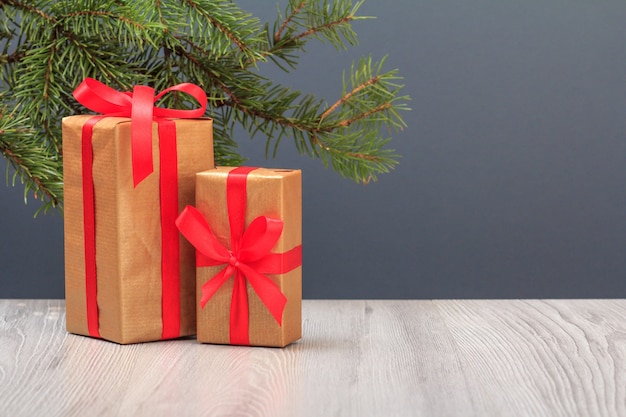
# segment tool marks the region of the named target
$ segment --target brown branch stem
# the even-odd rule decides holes
[[[282,126],[306,132],[310,137],[312,142],[316,144],[328,152],[337,153],[341,153],[349,157],[372,161],[380,161],[379,157],[356,152],[343,152],[336,149],[332,148],[318,138],[317,134],[331,131],[339,127],[346,127],[357,121],[367,117],[378,112],[383,111],[391,107],[391,102],[384,103],[371,110],[339,123],[325,128],[313,127],[318,125],[321,120],[340,105],[364,88],[379,81],[379,77],[374,77],[366,82],[356,87],[350,92],[330,108],[313,124],[310,127],[298,122],[291,118],[281,117],[280,118],[262,111],[245,106],[233,91],[200,63],[193,55],[181,48],[176,51],[200,67],[216,84],[229,98],[229,100],[222,100],[219,105],[223,106],[225,105],[234,107],[246,114],[255,117],[274,122]]]
[[[211,24],[217,28],[229,38],[242,52],[249,48],[238,38],[229,30],[218,21],[211,15],[201,10],[197,11],[207,18]],[[197,4],[191,0],[184,0],[191,8],[197,9]]]
[[[276,43],[279,42],[283,32],[296,14],[302,9],[306,3],[306,0],[303,0],[298,6],[293,9],[291,13],[285,20],[281,25],[278,30],[275,34],[274,36],[274,40]]]
[[[145,29],[145,26],[131,20],[121,15],[117,15],[109,12],[101,11],[97,11],[88,10],[84,11],[74,12],[63,17],[67,18],[79,16],[102,16],[113,17],[121,21],[138,28]]]
[[[321,115],[320,120],[322,120],[325,118],[340,106],[347,102],[348,100],[360,91],[367,87],[376,83],[381,79],[377,76],[372,78],[364,83],[356,87],[336,102],[330,107]]]
[[[49,97],[48,92],[50,86],[52,69],[53,58],[56,52],[56,45],[53,43],[50,49],[50,54],[48,58],[46,71],[45,78],[45,82],[43,92],[43,96],[44,100],[48,100]],[[56,30],[53,34],[53,40],[57,39],[56,38]]]
[[[350,22],[350,21],[354,20],[354,16],[351,15],[336,21],[330,22],[326,24],[319,26],[311,28],[297,35],[282,41],[284,42],[279,46],[274,46],[265,51],[261,51],[258,57],[251,59],[250,63],[254,64],[260,59],[273,54],[287,44],[291,44],[300,40],[305,37],[313,35],[324,29],[328,29],[341,24]],[[275,39],[275,44],[279,41]],[[303,0],[303,4],[305,3]]]
[[[311,134],[311,141],[322,148],[328,152],[335,153],[341,153],[350,157],[354,157],[354,158],[372,161],[379,161],[381,158],[377,156],[371,155],[355,152],[342,152],[330,147],[316,136]]]
[[[323,25],[311,28],[293,37],[292,39],[297,40],[309,36],[313,35],[324,29],[328,29],[332,27],[347,23],[354,20],[354,16],[350,15],[343,18],[337,21],[329,22]]]
[[[16,1],[7,1],[6,4],[13,6],[19,9],[21,9],[37,14],[50,22],[56,22],[56,19],[53,17],[36,8],[35,7],[22,2]],[[4,4],[4,2],[1,3]]]
[[[357,121],[368,117],[376,113],[378,113],[388,109],[392,106],[392,102],[386,102],[376,107],[347,120],[345,120],[339,123],[338,126],[347,127]]]

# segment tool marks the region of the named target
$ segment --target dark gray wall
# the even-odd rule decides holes
[[[626,297],[626,27],[626,2],[622,0],[503,0],[368,0],[361,13],[379,18],[354,24],[360,35],[361,45],[341,54],[329,46],[311,45],[299,71],[288,76],[261,66],[262,71],[295,87],[327,98],[330,103],[338,98],[342,70],[361,55],[371,54],[375,59],[389,54],[388,69],[398,67],[404,76],[413,111],[405,115],[409,128],[394,136],[393,145],[404,157],[396,171],[367,186],[355,185],[322,168],[321,163],[297,156],[286,140],[276,161],[264,161],[261,137],[251,142],[243,134],[239,138],[251,164],[278,167],[301,167],[304,171],[304,297],[314,298]],[[21,191],[1,186],[0,194],[0,297],[63,297],[62,219],[56,214],[31,219],[36,205],[22,206]],[[276,10],[266,2],[247,0],[238,3],[265,19],[273,19]]]

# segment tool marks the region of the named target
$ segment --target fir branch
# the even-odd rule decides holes
[[[300,4],[293,8],[289,15],[283,22],[275,33],[274,38],[274,42],[277,43],[281,41],[282,34],[288,26],[292,20],[300,11],[306,4],[306,0],[303,0]]]
[[[0,55],[0,63],[11,64],[18,62],[22,59],[23,59],[26,54],[24,51],[16,51],[15,53],[9,54],[4,54]]]
[[[342,49],[346,48],[345,40],[348,44],[353,45],[357,43],[356,34],[352,29],[350,23],[356,20],[366,19],[367,17],[356,16],[358,11],[364,0],[362,0],[353,5],[350,1],[338,1],[328,5],[327,1],[310,3],[302,2],[301,7],[308,6],[307,13],[304,14],[302,19],[294,19],[298,13],[293,13],[291,17],[296,23],[289,31],[289,37],[282,40],[289,43],[298,44],[305,38],[312,37],[316,37],[321,40],[327,40],[337,48]],[[301,33],[296,33],[297,29],[301,29]],[[343,40],[339,36],[343,35]]]
[[[388,142],[379,137],[378,126],[381,122],[386,128],[401,129],[405,126],[399,112],[408,109],[403,103],[409,98],[398,94],[402,86],[395,83],[398,78],[395,71],[383,72],[384,59],[375,64],[370,58],[365,58],[352,66],[349,81],[344,80],[344,93],[342,97],[320,114],[319,110],[321,103],[315,100],[314,96],[304,95],[285,89],[279,90],[266,87],[267,94],[255,98],[252,102],[261,104],[252,105],[249,100],[242,99],[232,90],[222,86],[229,99],[226,103],[253,120],[246,123],[245,117],[241,120],[253,136],[261,131],[267,138],[266,151],[269,155],[270,143],[275,140],[274,154],[286,127],[290,129],[299,152],[315,157],[337,158],[336,163],[329,164],[341,174],[359,182],[365,182],[376,178],[377,173],[386,172],[396,164],[382,147]],[[360,160],[365,166],[355,170],[354,165]],[[291,111],[292,116],[284,116]]]
[[[319,34],[324,31],[334,28],[334,27],[347,24],[354,20],[354,16],[347,16],[340,19],[334,21],[328,22],[318,26],[312,27],[303,32],[296,35],[291,38],[293,40],[299,40],[303,38]]]
[[[7,5],[8,6],[12,6],[19,10],[21,10],[38,15],[50,23],[54,23],[55,19],[51,15],[47,14],[42,10],[38,9],[32,5],[25,2],[10,0],[4,0],[0,5],[1,6]]]
[[[343,176],[365,184],[376,180],[379,174],[387,173],[397,165],[398,155],[391,150],[384,148],[389,139],[376,138],[376,132],[346,131],[328,133],[324,138],[315,135],[310,138],[315,153],[322,161],[325,166],[330,166]]]
[[[331,106],[320,116],[320,120],[324,119],[331,113],[337,109],[337,108],[346,103],[355,95],[362,90],[367,87],[377,83],[381,79],[378,77],[374,77],[370,79],[354,88],[353,90],[346,94],[340,99]],[[340,125],[345,126],[352,124],[347,122],[342,122]]]
[[[41,179],[33,175],[27,164],[23,158],[19,156],[17,150],[12,150],[9,144],[4,142],[0,142],[0,151],[10,162],[16,169],[16,173],[21,173],[29,178],[35,184],[34,198],[39,198],[38,193],[42,193],[51,201],[53,201],[53,205],[58,204],[58,200],[51,191],[47,189]],[[0,131],[0,135],[7,134],[5,131]],[[16,131],[15,134],[26,133],[22,132]]]
[[[374,115],[385,111],[391,108],[392,104],[391,102],[386,102],[376,107],[354,116],[349,119],[342,121],[337,125],[343,127],[347,127],[360,120],[368,118]]]
[[[353,63],[348,81],[344,73],[342,97],[325,111],[321,116],[321,121],[325,121],[326,128],[339,127],[345,127],[364,119],[377,124],[381,122],[388,128],[400,130],[406,127],[399,112],[409,110],[405,103],[410,98],[398,95],[404,86],[396,82],[401,79],[395,70],[384,72],[383,68],[387,58],[383,58],[380,62],[373,62],[370,57],[361,59],[358,63]],[[380,113],[384,113],[380,117],[373,118]]]
[[[55,43],[56,37],[56,33],[55,31],[55,36],[53,36],[52,41],[49,48],[49,54],[46,61],[45,80],[42,93],[44,101],[47,101],[49,98],[49,92],[50,88],[53,59],[56,53],[56,47]]]
[[[0,104],[16,110],[11,120],[19,120],[22,131],[6,129],[7,115],[0,115],[0,145],[15,171],[14,177],[23,180],[26,193],[32,191],[52,205],[59,205],[62,198],[61,132],[60,121],[63,116],[84,111],[70,93],[86,77],[96,78],[120,90],[129,91],[136,84],[148,84],[159,90],[181,82],[190,82],[200,85],[208,95],[208,112],[214,120],[215,159],[218,164],[237,165],[243,161],[233,137],[234,126],[240,124],[252,136],[264,135],[267,156],[275,155],[283,138],[291,138],[300,153],[317,158],[340,174],[364,183],[397,164],[397,155],[387,148],[388,139],[380,135],[383,128],[395,130],[405,127],[401,115],[408,97],[401,96],[396,71],[382,71],[383,61],[376,63],[367,58],[356,63],[344,77],[342,94],[328,106],[325,100],[281,85],[262,76],[257,69],[258,62],[269,61],[286,70],[295,68],[305,45],[313,38],[342,50],[358,42],[351,23],[363,17],[356,15],[363,0],[289,0],[284,12],[272,25],[260,25],[257,18],[242,10],[231,0],[136,0],[132,3],[120,0],[55,0],[0,0]],[[163,98],[162,106],[187,108],[198,105],[185,95],[175,93]]]
[[[355,21],[370,18],[365,16],[358,16],[357,13],[364,0],[357,1],[354,5],[351,1],[339,0],[330,4],[326,1],[304,1],[290,0],[285,13],[285,19],[279,12],[279,18],[274,24],[274,30],[271,36],[266,25],[267,39],[267,48],[260,53],[263,58],[268,58],[285,71],[296,68],[298,56],[296,52],[303,51],[306,44],[310,38],[316,38],[322,42],[327,41],[338,49],[346,49],[348,45],[354,45],[358,43],[356,33],[352,30],[351,23]]]
[[[223,24],[218,20],[204,10],[200,9],[197,3],[191,0],[183,0],[192,8],[197,9],[200,14],[208,19],[209,22],[225,35],[230,40],[243,52],[249,51],[249,48],[244,44],[243,40],[238,37]]]
[[[46,211],[51,207],[60,207],[60,201],[62,197],[62,181],[60,177],[60,165],[59,156],[40,146],[34,130],[28,126],[28,120],[17,115],[17,108],[10,113],[0,111],[0,152],[8,160],[10,165],[14,170],[12,186],[18,177],[24,185],[24,199],[26,203],[28,193],[32,191],[34,197],[46,202],[41,209]],[[7,170],[7,182],[10,174]]]
[[[245,12],[229,0],[184,0],[190,11],[190,15],[192,19],[197,15],[193,22],[197,26],[192,29],[199,33],[198,39],[203,39],[203,33],[207,29],[213,29],[208,37],[204,37],[209,42],[205,45],[218,55],[228,55],[233,45],[241,54],[239,61],[240,67],[245,67],[246,62],[262,59],[258,51],[250,46],[259,42],[261,32],[258,19]]]

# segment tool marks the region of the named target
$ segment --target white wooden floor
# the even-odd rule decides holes
[[[193,339],[124,346],[65,333],[63,300],[0,300],[0,416],[320,416],[430,416],[561,416],[565,417],[626,416],[626,300],[606,300],[384,301],[304,301],[304,339],[286,349],[200,345]]]

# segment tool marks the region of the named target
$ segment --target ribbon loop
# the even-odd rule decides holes
[[[170,92],[183,92],[194,98],[201,106],[197,108],[185,110],[181,109],[173,109],[157,107],[154,107],[154,115],[157,117],[182,118],[199,118],[203,116],[206,111],[207,101],[207,96],[203,89],[196,85],[191,83],[182,83],[166,89],[156,95],[154,99],[155,104],[165,95]]]
[[[283,221],[265,216],[256,217],[242,235],[239,256],[242,261],[249,262],[256,261],[268,254],[278,241],[283,231]]]
[[[232,253],[222,245],[216,238],[207,222],[199,211],[195,207],[187,206],[181,213],[176,220],[176,225],[191,244],[195,247],[197,251],[208,259],[214,260],[219,263],[211,265],[199,265],[202,266],[209,266],[218,265],[229,262]]]
[[[132,107],[132,99],[131,95],[120,92],[92,78],[87,78],[74,90],[73,95],[79,103],[83,104],[87,108],[98,113],[109,115],[114,115],[122,117],[130,117],[130,111]]]

